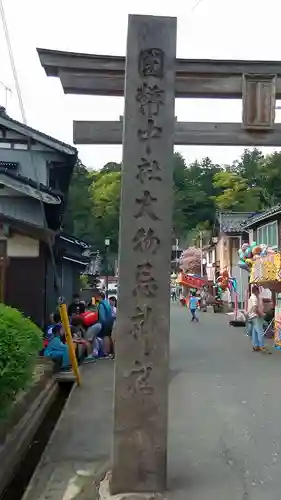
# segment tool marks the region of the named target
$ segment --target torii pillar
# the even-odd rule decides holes
[[[119,278],[115,374],[113,464],[111,490],[113,494],[125,492],[152,492],[165,490],[166,486],[168,391],[170,310],[170,268],[172,213],[173,171],[172,166],[174,119],[174,94],[176,43],[176,18],[131,15],[129,18],[125,80],[125,109],[123,127],[123,158],[119,258]]]

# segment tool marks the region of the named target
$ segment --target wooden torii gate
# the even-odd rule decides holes
[[[74,143],[79,144],[119,144],[123,142],[121,214],[120,223],[118,315],[117,326],[117,356],[115,364],[114,448],[111,493],[160,491],[166,488],[166,477],[169,347],[169,311],[172,193],[173,178],[172,165],[173,144],[214,145],[238,145],[281,146],[281,125],[274,124],[276,98],[281,98],[281,62],[205,60],[176,59],[176,18],[145,16],[129,16],[129,21],[126,58],[72,53],[38,49],[39,57],[47,75],[60,78],[65,93],[111,96],[125,96],[125,108],[124,119],[114,122],[74,122]],[[185,98],[242,98],[243,114],[241,123],[179,123],[174,118],[174,97]]]

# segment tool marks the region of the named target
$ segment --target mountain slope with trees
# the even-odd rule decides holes
[[[209,229],[214,222],[216,210],[251,211],[260,211],[281,202],[281,185],[280,180],[281,152],[277,152],[264,156],[260,150],[255,148],[251,150],[246,149],[241,157],[230,165],[215,165],[210,158],[206,157],[201,162],[196,161],[188,165],[180,153],[175,153],[173,157],[174,181],[174,196],[173,229],[174,237],[180,237],[184,242],[193,233],[201,229]],[[69,233],[86,240],[96,248],[102,249],[104,245],[104,237],[110,238],[112,251],[117,253],[118,243],[118,233],[121,178],[121,164],[112,162],[108,163],[99,171],[89,171],[82,163],[78,162],[73,175],[65,217],[64,230]]]

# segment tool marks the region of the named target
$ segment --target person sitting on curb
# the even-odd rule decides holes
[[[61,337],[63,333],[62,325],[58,324],[55,324],[52,329],[52,336],[49,340],[48,344],[44,350],[44,356],[49,358],[55,361],[61,361],[61,368],[64,370],[69,369],[71,365],[68,350],[68,346],[62,342]]]

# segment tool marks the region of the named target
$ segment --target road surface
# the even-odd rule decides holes
[[[169,491],[162,497],[169,500],[281,500],[281,397],[279,385],[281,380],[281,352],[276,351],[270,356],[252,352],[249,340],[242,329],[228,327],[228,317],[222,314],[200,313],[200,324],[191,324],[188,310],[178,305],[171,305],[171,333],[168,471]],[[101,466],[108,461],[111,450],[112,431],[113,365],[112,361],[101,361],[93,365],[86,365],[83,370],[83,386],[73,391],[23,500],[90,500],[94,499],[92,482]],[[79,497],[78,491],[83,491]]]
[[[272,355],[264,355],[252,352],[249,340],[244,334],[243,328],[229,328],[227,316],[213,313],[200,313],[200,324],[191,324],[188,311],[180,306],[173,304],[171,312],[171,365],[169,428],[169,498],[175,500],[281,500],[281,396],[280,392],[281,370],[281,352],[274,351]]]

